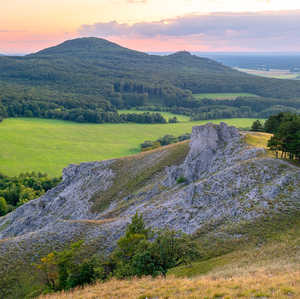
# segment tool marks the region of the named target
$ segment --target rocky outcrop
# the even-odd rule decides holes
[[[30,202],[4,217],[0,218],[0,239],[6,240],[0,243],[0,256],[10,248],[22,247],[27,253],[34,248],[60,244],[81,238],[92,245],[97,241],[98,250],[111,250],[133,214],[137,211],[143,214],[147,224],[159,228],[168,227],[191,234],[213,222],[215,228],[222,223],[238,223],[242,221],[253,221],[257,218],[271,212],[279,213],[286,209],[300,210],[300,169],[285,162],[266,157],[264,149],[250,147],[244,143],[243,137],[237,129],[222,123],[218,125],[210,124],[193,128],[189,150],[182,163],[176,166],[166,162],[171,160],[179,145],[175,145],[135,157],[69,166],[63,173],[63,182],[40,198]],[[118,191],[116,187],[123,176],[129,176],[134,172],[133,181],[126,185],[131,193],[125,194],[127,190]],[[108,194],[114,194],[113,200],[105,207],[97,211],[94,207],[95,196],[101,200],[108,198]],[[163,161],[167,165],[160,171],[154,171],[151,179],[140,180],[150,167],[154,168]],[[125,166],[124,174],[117,166],[122,162]],[[137,158],[139,163],[133,164]],[[181,144],[182,148],[189,145]],[[142,183],[135,183],[138,179]],[[130,189],[135,184],[135,189]]]
[[[190,149],[184,163],[178,167],[172,167],[167,170],[168,174],[166,182],[166,186],[173,186],[180,177],[184,178],[190,183],[207,177],[223,169],[229,168],[242,161],[245,161],[264,153],[264,149],[254,148],[246,148],[239,131],[234,127],[230,127],[223,123],[216,125],[210,123],[204,126],[193,127],[190,145]]]

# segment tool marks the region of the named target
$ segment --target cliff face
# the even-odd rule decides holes
[[[184,142],[147,153],[122,159],[73,165],[64,170],[62,183],[41,197],[28,203],[6,216],[0,219],[0,253],[0,257],[36,252],[37,248],[42,248],[46,252],[67,242],[83,239],[88,244],[93,244],[97,250],[110,251],[135,212],[143,213],[147,225],[159,228],[168,227],[191,234],[211,225],[215,228],[209,233],[217,233],[217,228],[225,223],[235,224],[244,221],[252,221],[267,214],[300,209],[300,169],[283,161],[267,158],[264,150],[247,146],[238,130],[223,123],[219,125],[210,124],[193,128],[190,144]],[[227,235],[222,237],[239,237]]]

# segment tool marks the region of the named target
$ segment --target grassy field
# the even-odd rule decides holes
[[[172,134],[176,136],[187,132],[191,132],[192,127],[196,125],[203,125],[209,121],[187,122],[172,124],[84,124],[54,120],[27,118],[12,119],[5,119],[0,125],[0,138],[1,142],[0,153],[0,172],[9,175],[15,175],[21,172],[32,171],[39,171],[48,173],[51,176],[60,176],[63,168],[72,163],[109,159],[135,154],[140,151],[140,143],[146,140],[154,140],[167,134]],[[218,123],[224,121],[230,125],[234,125],[243,128],[252,126],[253,119],[229,119],[225,120],[217,120],[211,122]]]
[[[202,99],[207,99],[224,100],[234,100],[238,97],[243,97],[249,96],[256,97],[257,95],[249,93],[201,93],[199,94],[193,94],[193,96],[197,99],[201,100]]]
[[[178,121],[181,122],[186,122],[190,121],[190,117],[188,116],[183,115],[175,114],[168,112],[163,112],[157,111],[159,113],[167,120],[174,117],[177,117]],[[127,114],[134,113],[141,114],[147,112],[151,113],[155,113],[156,111],[143,111],[131,109],[132,110],[118,110],[119,114]]]
[[[293,73],[289,71],[291,70],[272,69],[268,70],[270,71],[263,70],[245,69],[241,68],[237,68],[239,71],[254,75],[259,76],[270,78],[285,79],[300,79],[300,74],[298,73]]]

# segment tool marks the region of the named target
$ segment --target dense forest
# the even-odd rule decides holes
[[[22,57],[0,56],[0,119],[7,117],[38,117],[97,123],[110,122],[126,122],[131,121],[148,122],[149,118],[141,119],[135,116],[130,118],[118,115],[117,110],[147,106],[156,106],[180,111],[184,111],[194,119],[204,119],[243,116],[259,117],[258,113],[263,113],[262,117],[284,108],[288,111],[300,108],[289,99],[300,98],[300,84],[292,80],[283,80],[258,77],[239,72],[207,58],[202,58],[194,56],[187,52],[180,52],[166,56],[155,56],[127,49],[102,39],[92,38],[82,38],[64,42],[58,46],[46,49],[36,53]],[[260,100],[264,109],[255,109],[252,102],[247,105],[230,102],[209,102],[197,101],[192,94],[210,92],[249,92],[261,96]],[[150,122],[162,121],[153,116]],[[268,98],[279,98],[272,102]],[[266,109],[273,110],[261,112]]]
[[[37,173],[31,172],[33,173],[23,173],[19,175],[14,177],[10,177],[0,174],[0,217],[10,212],[16,208],[31,200],[39,197],[49,190],[56,186],[61,180],[57,178],[49,178],[47,174]]]

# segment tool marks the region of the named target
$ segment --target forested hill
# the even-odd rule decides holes
[[[249,92],[266,97],[285,98],[291,98],[300,97],[300,87],[299,82],[257,77],[236,71],[212,60],[191,55],[187,52],[180,52],[167,56],[156,56],[127,49],[103,39],[93,38],[82,38],[67,41],[55,47],[49,48],[36,53],[21,57],[0,56],[0,117],[4,106],[8,115],[12,116],[26,114],[36,116],[41,114],[46,110],[50,117],[60,118],[55,114],[72,109],[88,109],[114,113],[117,108],[140,106],[151,104],[163,106],[192,107],[194,101],[191,93],[226,92]],[[29,103],[35,107],[28,106]]]

